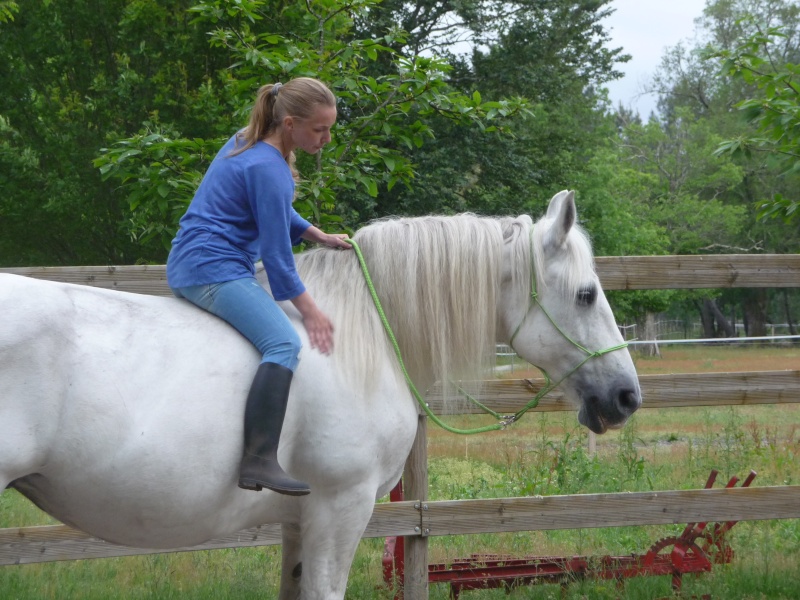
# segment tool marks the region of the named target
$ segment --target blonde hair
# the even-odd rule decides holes
[[[264,85],[258,91],[255,103],[251,111],[248,125],[237,134],[237,144],[229,156],[235,156],[251,148],[259,141],[272,134],[287,116],[305,119],[311,118],[319,106],[336,107],[336,97],[326,85],[317,79],[300,77],[291,80],[285,84],[277,83]],[[295,159],[294,152],[290,152],[289,156],[285,157],[292,171],[293,176],[297,179],[297,173],[294,167]]]

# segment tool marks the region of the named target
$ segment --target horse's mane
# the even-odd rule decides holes
[[[526,297],[530,289],[530,218],[489,218],[463,214],[455,216],[435,216],[389,219],[375,222],[357,231],[353,237],[362,250],[373,282],[395,335],[409,374],[421,392],[436,381],[478,380],[484,378],[495,357],[497,307],[503,264],[504,236],[513,239],[511,274],[513,288]],[[390,341],[384,330],[354,252],[319,248],[297,255],[299,273],[318,304],[336,325],[334,357],[355,384],[369,389],[384,356],[399,370]],[[586,281],[581,273],[570,274],[566,286],[577,290]],[[587,242],[576,244],[576,262],[585,264],[584,250],[591,251]],[[534,236],[534,250],[540,256],[542,242],[539,236]]]

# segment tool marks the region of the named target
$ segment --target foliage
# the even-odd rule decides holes
[[[758,91],[751,96],[735,104],[747,122],[754,127],[753,132],[747,132],[719,144],[716,154],[744,155],[748,160],[758,153],[765,155],[765,163],[769,168],[778,170],[781,176],[792,181],[794,188],[800,179],[800,86],[797,80],[800,73],[800,64],[787,61],[776,40],[792,37],[785,27],[777,26],[763,29],[758,25],[755,31],[731,50],[721,50],[708,55],[722,59],[722,73],[741,81]],[[800,221],[800,201],[796,194],[786,195],[778,192],[770,199],[757,201],[758,218],[764,219],[778,217],[783,218],[787,223]]]
[[[96,10],[84,0],[70,8],[42,0],[25,4],[0,43],[8,60],[0,70],[0,83],[12,93],[0,101],[0,113],[15,132],[13,152],[39,160],[33,178],[17,164],[7,171],[14,181],[3,218],[10,235],[2,259],[6,264],[164,261],[166,242],[215,148],[244,122],[256,88],[267,81],[309,74],[329,81],[342,101],[335,141],[320,157],[301,157],[299,167],[306,178],[297,208],[325,227],[351,226],[387,214],[470,210],[489,213],[540,212],[553,192],[572,185],[607,129],[606,118],[597,108],[604,100],[599,86],[617,75],[613,65],[628,58],[607,46],[609,38],[601,24],[609,1],[575,4],[566,0],[509,7],[478,0],[468,3],[428,2],[425,10],[412,11],[398,2],[281,3],[211,1],[193,5],[187,0],[167,5],[157,0],[115,0]],[[24,235],[26,216],[48,214],[43,205],[58,210],[58,225],[45,226],[64,249],[34,244]],[[438,32],[455,14],[470,31],[477,48],[474,62],[455,52]],[[501,96],[529,96],[534,112],[522,110],[526,103]]]
[[[0,248],[2,264],[129,264],[138,260],[163,259],[163,248],[154,253],[126,236],[127,207],[109,183],[104,183],[91,162],[107,137],[131,134],[147,119],[176,120],[203,126],[203,115],[190,107],[202,106],[202,82],[208,72],[215,72],[216,60],[202,35],[189,28],[185,16],[188,0],[162,5],[152,0],[114,0],[97,4],[83,0],[69,4],[38,0],[22,3],[13,20],[1,25],[0,48],[4,59],[0,65],[0,113],[4,120],[2,170],[8,181],[0,202],[3,233]]]
[[[390,10],[390,16],[382,16],[382,22],[389,22],[394,18],[426,29],[435,27],[428,18],[449,6],[454,13],[452,22],[464,22],[460,30],[466,39],[448,55],[454,68],[450,77],[451,84],[469,94],[474,88],[495,99],[507,95],[520,95],[532,101],[532,113],[520,114],[507,124],[513,135],[502,137],[470,128],[435,123],[437,138],[416,153],[417,177],[414,189],[396,188],[392,193],[382,193],[379,206],[355,207],[361,219],[390,214],[472,211],[493,214],[542,213],[554,192],[575,187],[592,154],[610,132],[609,121],[601,109],[605,101],[600,87],[618,75],[616,64],[630,59],[619,49],[609,49],[609,38],[602,21],[611,9],[606,1],[577,3],[561,0],[515,5],[474,2],[455,5],[445,2],[431,2],[431,11],[406,15],[396,2],[382,3],[380,11]],[[437,25],[450,31],[440,17]]]
[[[334,142],[316,157],[302,157],[298,164],[305,177],[295,206],[304,216],[328,230],[342,220],[336,213],[336,194],[358,190],[374,198],[382,186],[389,190],[399,183],[410,186],[415,175],[410,153],[435,135],[425,119],[436,116],[458,125],[474,124],[484,131],[495,131],[502,120],[525,107],[522,100],[484,101],[478,91],[468,95],[452,90],[445,80],[451,67],[442,59],[418,56],[406,58],[392,48],[405,43],[406,33],[396,28],[377,38],[359,39],[352,38],[353,16],[366,14],[376,6],[375,0],[344,4],[338,2],[288,5],[278,16],[271,11],[271,3],[261,1],[241,2],[215,0],[192,6],[196,24],[210,29],[211,45],[224,51],[231,62],[229,73],[236,86],[230,85],[226,91],[242,116],[260,83],[302,76],[314,76],[328,83],[338,96],[339,121],[333,132]],[[139,136],[119,142],[95,161],[107,178],[119,179],[127,191],[136,228],[149,236],[160,235],[162,243],[168,243],[205,167],[204,157],[191,160],[187,154],[200,145],[205,149],[221,145],[223,140],[169,138],[144,131]],[[178,169],[175,183],[161,156],[169,156]],[[388,66],[383,74],[375,76],[369,73],[370,64],[380,62]],[[146,154],[141,146],[158,141]],[[227,137],[237,128],[232,123]],[[275,31],[291,31],[290,36]]]
[[[712,153],[718,139],[710,129],[707,120],[696,120],[688,109],[676,108],[667,123],[652,120],[644,126],[633,124],[625,129],[621,142],[622,154],[637,172],[650,175],[651,184],[643,201],[648,213],[647,220],[669,232],[669,245],[665,250],[677,254],[691,254],[734,245],[744,225],[746,216],[744,209],[723,200],[742,180],[742,170],[727,157],[713,157]]]
[[[0,23],[4,22],[13,21],[15,12],[18,12],[19,8],[18,4],[16,2],[9,0],[2,0],[0,3]]]
[[[756,88],[742,78],[730,77],[720,70],[720,52],[733,51],[756,30],[755,21],[780,22],[794,29],[797,25],[796,7],[782,0],[761,3],[748,0],[708,0],[695,44],[682,43],[666,52],[653,83],[660,96],[659,103],[660,114],[645,125],[633,123],[622,130],[623,143],[640,170],[651,173],[657,183],[651,196],[647,221],[659,223],[669,238],[669,253],[734,253],[791,251],[798,244],[798,232],[784,223],[759,221],[754,207],[759,199],[780,194],[793,194],[794,185],[772,165],[754,155],[722,153],[717,151],[724,140],[741,134],[742,123],[731,107],[751,95]],[[675,293],[670,309],[674,315],[684,314],[682,307],[691,307],[692,313],[715,297],[716,304],[725,307],[726,315],[745,312],[745,322],[754,323],[764,320],[765,315],[752,313],[761,303],[749,302],[744,294],[736,290],[704,290]],[[786,44],[785,55],[790,57],[796,45]],[[706,45],[716,48],[717,54],[709,53]],[[754,19],[741,19],[749,13]]]
[[[128,234],[143,245],[156,238],[163,243],[166,251],[175,232],[174,226],[186,210],[186,198],[191,199],[200,182],[204,170],[217,150],[216,143],[197,138],[192,140],[180,139],[165,127],[146,122],[144,131],[127,139],[116,142],[111,149],[101,149],[102,156],[94,161],[103,176],[108,177],[113,173],[129,191],[127,199],[133,217],[129,222]]]
[[[737,207],[744,216],[738,235],[728,235],[727,241],[713,240],[712,251],[752,252],[756,251],[779,252],[793,251],[800,242],[796,229],[774,219],[769,224],[759,219],[756,209],[767,198],[781,197],[792,198],[796,195],[796,179],[793,174],[781,175],[783,171],[765,152],[720,152],[719,147],[725,142],[758,135],[752,126],[742,122],[742,111],[732,110],[738,103],[761,95],[752,79],[732,75],[729,68],[725,68],[723,56],[733,57],[751,37],[768,28],[779,27],[789,35],[771,47],[776,63],[798,56],[800,9],[796,3],[786,0],[707,0],[702,19],[698,20],[694,44],[682,43],[666,51],[651,88],[658,92],[660,115],[655,119],[678,141],[684,128],[675,128],[674,124],[687,118],[707,140],[701,154],[693,153],[687,164],[706,164],[710,166],[719,159],[720,173],[729,185],[706,187],[698,194],[698,198],[714,198],[727,207]],[[732,177],[738,170],[738,182]],[[716,177],[713,170],[708,173]]]

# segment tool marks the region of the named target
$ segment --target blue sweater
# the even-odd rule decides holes
[[[305,288],[297,272],[292,249],[310,224],[293,209],[294,182],[288,165],[277,149],[263,141],[235,156],[229,156],[235,145],[235,136],[230,139],[213,160],[184,216],[180,219],[180,229],[173,242],[167,265],[168,284],[174,288],[222,282],[252,276],[255,272],[254,263],[260,258],[263,262],[275,300],[291,299],[304,292]]]

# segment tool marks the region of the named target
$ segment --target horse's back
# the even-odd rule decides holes
[[[48,371],[80,370],[122,377],[137,370],[155,366],[160,369],[167,365],[184,364],[187,356],[194,356],[201,371],[207,371],[209,359],[220,366],[238,361],[249,363],[248,368],[252,368],[255,351],[235,331],[218,319],[184,301],[168,298],[129,293],[5,274],[0,274],[0,305],[3,311],[3,319],[0,325],[0,351],[4,363],[18,364],[22,355],[26,356],[29,369],[37,371],[35,378]],[[191,366],[174,371],[175,379],[192,378]],[[227,348],[227,355],[219,356],[214,348]]]
[[[138,490],[143,472],[177,485],[191,486],[190,474],[173,472],[193,446],[204,462],[200,469],[229,470],[231,462],[238,460],[243,399],[258,359],[256,351],[228,325],[183,301],[0,274],[0,303],[4,312],[0,332],[0,487],[16,480],[15,486],[60,520],[81,526],[70,507],[95,504],[98,513],[109,508],[102,505],[112,500],[122,515],[126,501],[132,504],[130,512],[140,518],[149,510],[158,510]],[[109,495],[96,494],[103,487],[113,488]],[[193,477],[205,477],[204,470],[196,470]],[[184,462],[188,469],[199,469],[195,463]],[[163,456],[174,457],[175,463],[165,462]],[[217,439],[202,439],[211,431]]]
[[[252,368],[257,361],[253,349],[231,328],[219,320],[185,302],[175,299],[127,293],[11,275],[0,274],[0,304],[4,313],[0,325],[0,376],[3,412],[18,405],[21,398],[34,409],[51,420],[58,419],[62,428],[75,410],[93,410],[92,420],[98,425],[104,415],[114,416],[115,407],[133,417],[142,409],[152,411],[154,407],[143,404],[150,397],[176,393],[179,388],[191,388],[194,381],[205,379],[206,384],[215,379],[212,364],[219,370],[237,369],[236,362],[242,363],[241,371]]]

